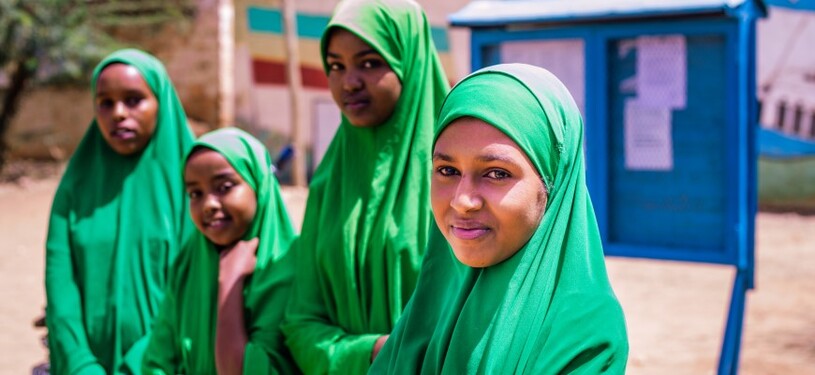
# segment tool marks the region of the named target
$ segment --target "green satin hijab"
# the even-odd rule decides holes
[[[170,267],[184,240],[194,228],[187,217],[184,190],[178,175],[182,159],[194,139],[187,125],[185,113],[167,73],[159,60],[142,51],[127,49],[115,52],[99,63],[94,71],[91,86],[95,97],[96,83],[101,71],[110,64],[121,63],[136,67],[158,100],[158,107],[155,132],[143,151],[134,155],[123,156],[115,152],[104,139],[94,118],[71,159],[59,185],[53,202],[46,245],[46,264],[45,277],[51,374],[102,374],[139,373],[141,359],[153,318],[157,314]]]
[[[623,313],[608,281],[598,227],[585,182],[583,147],[583,121],[571,95],[556,77],[542,68],[519,64],[508,64],[485,68],[470,75],[454,87],[444,103],[436,129],[437,138],[453,120],[466,116],[474,117],[494,126],[512,139],[527,155],[544,180],[549,194],[546,210],[538,228],[526,245],[504,262],[485,268],[472,268],[459,263],[438,228],[434,227],[416,291],[397,326],[372,366],[371,373],[438,374],[499,374],[624,373],[628,350],[627,337]]]
[[[295,236],[272,167],[271,157],[263,144],[247,133],[237,128],[224,128],[204,135],[194,143],[193,150],[200,147],[208,148],[220,153],[255,192],[257,199],[257,210],[251,226],[243,239],[259,238],[255,271],[244,283],[245,322],[249,340],[245,349],[244,374],[287,374],[298,373],[285,345],[279,327],[289,296],[294,270],[293,260],[288,251]],[[215,355],[219,254],[215,246],[197,230],[174,264],[173,274],[144,359],[144,374],[216,374]]]
[[[429,177],[433,122],[449,87],[431,37],[430,26],[420,6],[409,0],[348,0],[339,3],[322,38],[323,59],[332,28],[342,28],[353,33],[382,55],[402,82],[402,92],[393,114],[385,123],[373,128],[353,127],[344,116],[340,126],[312,180],[301,235],[298,241],[298,264],[293,296],[283,327],[287,342],[300,368],[307,373],[330,373],[359,374],[367,371],[374,342],[379,336],[390,332],[414,289],[432,218],[429,205]]]

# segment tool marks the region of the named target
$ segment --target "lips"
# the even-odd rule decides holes
[[[353,112],[360,111],[366,108],[370,103],[370,99],[366,97],[346,97],[343,101],[345,108]]]
[[[120,127],[113,129],[110,134],[114,139],[125,140],[129,140],[135,138],[137,134],[135,130],[130,128],[124,127]]]
[[[475,221],[461,221],[453,223],[450,227],[452,235],[462,240],[477,240],[491,233],[492,229],[482,223]]]
[[[231,219],[227,217],[219,217],[217,218],[213,218],[206,220],[204,220],[203,225],[208,229],[220,230],[225,228],[231,223]]]

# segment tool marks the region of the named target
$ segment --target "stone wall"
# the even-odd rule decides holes
[[[199,134],[216,126],[218,122],[218,27],[217,0],[195,0],[196,11],[189,21],[169,24],[157,29],[130,27],[110,30],[116,39],[124,44],[148,51],[163,61],[174,83],[194,131]],[[85,132],[93,116],[93,104],[89,88],[40,88],[28,91],[22,99],[19,110],[6,135],[12,158],[61,159],[69,157]]]

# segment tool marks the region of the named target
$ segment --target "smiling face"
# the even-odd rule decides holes
[[[139,72],[135,67],[119,63],[115,63],[104,67],[97,80],[95,103],[95,114],[98,125],[103,137],[115,152],[122,155],[129,155],[137,153],[143,150],[149,142],[156,128],[156,117],[158,109],[158,102],[152,91]]]
[[[476,118],[464,117],[454,121],[442,132],[436,143],[433,156],[433,174],[431,182],[431,195],[432,209],[437,225],[451,246],[456,257],[463,264],[478,268],[487,267],[500,263],[513,255],[527,243],[539,225],[545,209],[547,196],[543,182],[524,152],[506,135],[494,127]]]
[[[332,96],[342,112],[352,125],[359,127],[372,127],[380,125],[390,118],[395,108],[401,94],[402,86],[399,79],[382,56],[358,37],[346,30],[336,27],[331,33],[327,46],[326,62],[329,67],[328,81]]]
[[[187,160],[184,172],[184,179],[187,193],[189,197],[190,214],[195,225],[209,240],[220,247],[229,246],[242,239],[252,223],[257,209],[257,201],[255,192],[247,182],[241,177],[224,156],[213,150],[206,148],[200,148],[193,152]]]

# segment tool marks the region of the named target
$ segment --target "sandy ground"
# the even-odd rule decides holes
[[[629,374],[714,374],[717,365],[734,271],[729,267],[609,257],[608,265],[613,285],[626,312],[630,341]],[[748,294],[740,370],[744,374],[815,374],[815,216],[801,216],[794,214],[760,213],[757,220],[757,288]],[[0,184],[0,232],[4,241],[0,255],[0,374],[30,374],[32,366],[44,360],[46,353],[40,342],[41,331],[32,327],[32,320],[41,314],[44,303],[43,271],[44,267],[44,243],[48,214],[57,178],[27,180],[22,185]],[[295,225],[299,227],[306,195],[305,190],[285,189],[284,193]]]

